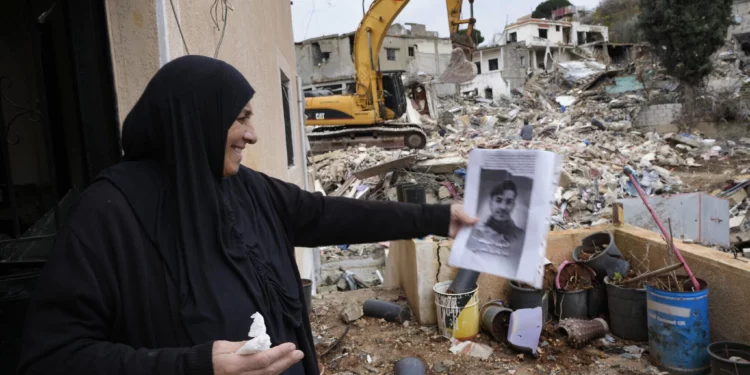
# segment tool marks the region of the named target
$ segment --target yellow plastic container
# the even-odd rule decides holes
[[[436,284],[433,288],[435,295],[435,301],[437,316],[438,326],[440,333],[447,337],[455,338],[458,340],[470,340],[475,338],[479,334],[480,326],[480,315],[478,289],[476,288],[466,293],[454,294],[450,294],[446,292],[453,280],[449,280]]]

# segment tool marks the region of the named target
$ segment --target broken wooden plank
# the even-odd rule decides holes
[[[416,160],[416,155],[412,155],[406,157],[394,160],[389,162],[383,163],[373,167],[354,172],[353,175],[357,178],[362,180],[379,175],[382,175],[387,173],[394,169],[410,167]]]

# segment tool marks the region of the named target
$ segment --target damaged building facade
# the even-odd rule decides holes
[[[503,33],[496,34],[489,46],[479,48],[474,54],[473,60],[477,66],[478,74],[473,81],[460,85],[460,93],[472,93],[490,99],[496,99],[501,96],[510,96],[511,91],[522,87],[531,72],[554,70],[554,63],[590,59],[607,59],[606,46],[609,39],[607,26],[586,25],[579,22],[554,21],[524,17],[513,24],[507,26]]]
[[[304,90],[325,89],[337,94],[353,92],[355,70],[353,60],[354,32],[348,34],[325,36],[295,43],[297,65]],[[380,52],[380,68],[384,71],[403,71],[412,76],[422,75],[437,76],[447,67],[450,60],[452,45],[449,38],[440,38],[437,32],[427,31],[425,25],[408,23],[405,27],[397,23],[391,26],[384,40],[383,48]]]

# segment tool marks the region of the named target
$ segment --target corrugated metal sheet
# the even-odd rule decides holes
[[[673,234],[676,239],[689,239],[703,244],[728,247],[730,243],[729,238],[729,204],[727,200],[702,193],[693,193],[668,196],[657,196],[649,197],[649,202],[664,225],[671,219]],[[620,200],[623,205],[625,223],[656,232],[660,232],[648,210],[639,197]]]

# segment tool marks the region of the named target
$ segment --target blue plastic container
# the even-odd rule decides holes
[[[706,374],[710,368],[710,360],[706,347],[710,344],[708,306],[708,286],[705,281],[698,279],[702,289],[697,292],[669,292],[654,288],[651,284],[647,284],[647,315],[650,357],[654,365],[673,374]],[[685,290],[691,290],[692,285],[686,276],[680,280],[684,282]]]

